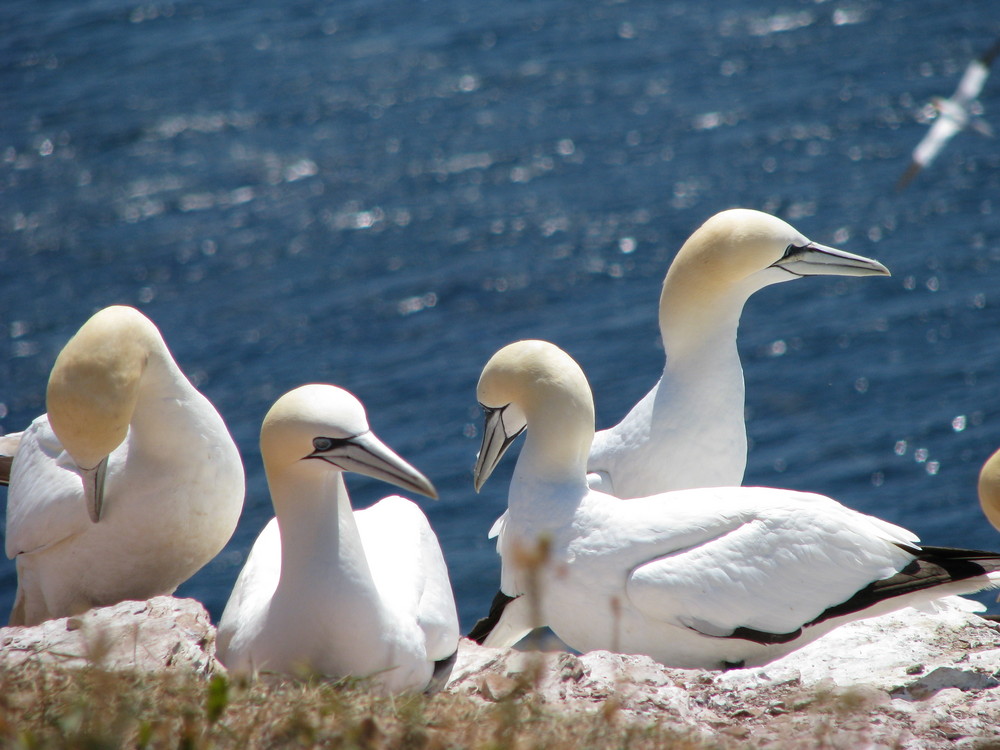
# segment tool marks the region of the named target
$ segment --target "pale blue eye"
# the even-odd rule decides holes
[[[334,447],[334,440],[326,437],[318,437],[313,440],[314,450],[318,452],[326,452],[330,450]]]

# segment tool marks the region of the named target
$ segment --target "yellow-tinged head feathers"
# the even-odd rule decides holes
[[[533,463],[540,476],[557,477],[585,483],[586,460],[594,434],[594,407],[590,386],[581,368],[570,356],[551,343],[535,340],[524,340],[502,347],[485,365],[477,389],[478,400],[486,411],[482,445],[473,472],[474,488],[480,489],[514,440],[526,427],[532,448],[518,460]]]
[[[809,241],[790,225],[778,218],[759,211],[737,208],[717,213],[702,224],[684,244],[671,265],[667,277],[683,275],[686,283],[692,280],[725,286],[737,283],[751,275],[768,267],[781,258],[786,248],[793,244],[806,245]]]
[[[263,421],[260,439],[261,451],[270,483],[286,472],[304,471],[306,467],[327,471],[333,469],[364,474],[437,499],[437,492],[430,480],[379,440],[370,429],[364,407],[353,394],[336,386],[324,384],[310,384],[295,389],[285,394],[275,402]],[[278,495],[271,493],[276,503],[281,501]]]
[[[1000,532],[1000,450],[998,450],[986,461],[979,476],[978,489],[979,499],[983,513],[995,528]]]
[[[260,436],[261,452],[272,467],[294,464],[312,451],[312,439],[321,436],[338,439],[350,438],[368,431],[369,427],[364,407],[353,394],[336,386],[324,384],[309,384],[297,388],[281,396],[271,407],[263,420]]]
[[[660,299],[660,327],[669,356],[673,348],[704,340],[705,330],[718,326],[721,319],[728,325],[735,325],[745,302],[752,293],[766,286],[804,276],[825,275],[860,276],[890,274],[887,268],[877,261],[813,242],[781,219],[759,211],[738,208],[724,211],[711,217],[691,235],[677,254],[666,275]]]
[[[58,356],[49,379],[46,398],[49,422],[65,448],[81,468],[93,468],[122,442],[127,432],[138,396],[139,382],[153,347],[165,347],[156,326],[137,310],[129,307],[114,306],[103,309],[91,317],[69,341]]]
[[[560,408],[568,408],[588,416],[592,425],[594,412],[591,389],[584,373],[575,360],[554,344],[539,340],[524,340],[507,345],[494,354],[484,368],[476,391],[481,405],[495,407],[515,404],[529,416],[547,404],[558,403]]]

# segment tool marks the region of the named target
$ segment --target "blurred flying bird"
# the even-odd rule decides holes
[[[1000,52],[1000,38],[988,50],[968,65],[953,95],[949,98],[934,97],[928,106],[927,120],[934,120],[930,130],[914,149],[909,167],[896,184],[897,191],[904,189],[924,167],[928,166],[952,137],[965,128],[971,127],[984,135],[992,136],[992,131],[987,122],[977,118],[983,112],[978,97],[989,75],[991,64]]]

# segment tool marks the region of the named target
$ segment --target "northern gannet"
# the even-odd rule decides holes
[[[659,323],[666,361],[661,378],[617,425],[596,433],[587,462],[589,486],[622,498],[642,497],[679,489],[742,484],[747,458],[744,380],[736,341],[740,315],[749,296],[767,286],[801,277],[823,275],[856,276],[889,275],[888,269],[878,261],[814,243],[783,220],[762,212],[746,209],[731,209],[712,216],[684,243],[667,271],[659,302]]]
[[[903,190],[923,168],[928,167],[949,140],[961,131],[970,126],[985,135],[993,135],[989,125],[976,117],[982,112],[978,97],[989,75],[992,62],[1000,52],[1000,39],[986,53],[969,63],[955,91],[950,98],[935,97],[925,109],[927,120],[934,119],[933,125],[913,151],[909,167],[897,182],[896,189]]]
[[[586,463],[594,433],[594,407],[589,385],[580,367],[564,352],[547,342],[523,341],[502,348],[485,366],[476,391],[486,417],[481,450],[474,471],[475,488],[480,489],[507,448],[522,431],[528,431],[510,484],[507,519],[497,545],[502,559],[502,590],[516,599],[507,607],[528,613],[511,621],[549,626],[568,646],[581,651],[600,649],[645,654],[669,666],[712,669],[763,664],[793,650],[841,624],[947,596],[1000,585],[1000,553],[921,547],[912,532],[852,510],[827,497],[798,491],[753,487],[699,488],[625,501],[586,486]],[[485,645],[510,646],[526,634],[526,628],[494,629]]]
[[[386,497],[366,510],[353,511],[342,475],[346,470],[368,475],[434,498],[438,496],[431,482],[387,447],[370,430],[364,408],[351,393],[331,385],[315,384],[299,387],[279,398],[265,417],[260,436],[261,452],[276,515],[257,538],[218,625],[218,656],[225,666],[236,673],[273,672],[294,675],[370,677],[388,692],[426,689],[438,665],[455,655],[459,637],[457,611],[440,545],[423,512],[411,501],[399,496]]]
[[[736,486],[742,484],[747,458],[744,379],[736,339],[742,309],[751,295],[769,285],[807,276],[830,275],[850,276],[889,275],[888,269],[877,261],[812,242],[789,224],[771,215],[750,209],[730,209],[714,215],[692,234],[678,252],[665,277],[659,302],[659,323],[666,361],[661,378],[616,426],[596,432],[587,463],[589,486],[622,498],[642,497],[682,489],[712,486]],[[490,614],[476,624],[468,637],[482,642],[508,602],[500,593],[494,599]],[[489,534],[491,538],[501,530],[505,516],[501,516]]]
[[[28,625],[123,601],[171,593],[223,549],[236,527],[246,490],[240,455],[220,415],[208,400],[194,388],[175,363],[155,325],[136,309],[115,305],[99,311],[88,320],[59,353],[49,379],[46,397],[47,413],[35,419],[25,431],[8,437],[7,445],[15,448],[9,483],[5,551],[16,563],[18,586],[10,624]]]
[[[978,483],[978,495],[982,511],[993,526],[1000,532],[1000,450],[996,450],[987,460],[981,470]]]

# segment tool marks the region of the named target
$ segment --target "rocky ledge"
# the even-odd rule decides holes
[[[109,607],[91,610],[83,615],[48,621],[36,626],[0,628],[0,667],[15,667],[27,661],[72,668],[94,665],[110,670],[136,670],[144,672],[186,671],[207,677],[223,669],[215,657],[215,630],[204,607],[195,600],[161,596],[145,601],[128,601]]]
[[[648,658],[600,651],[583,654],[486,649],[463,639],[446,690],[487,704],[505,700],[529,701],[551,712],[600,711],[611,720],[661,724],[694,741],[707,741],[712,746],[888,748],[1000,748],[1000,624],[953,606],[932,614],[911,609],[846,625],[816,642],[764,667],[717,672],[665,668]],[[0,629],[0,666],[13,667],[29,660],[66,667],[94,665],[113,670],[186,671],[206,677],[223,669],[214,656],[215,632],[203,607],[197,601],[158,597],[145,602],[129,602],[32,627]]]
[[[488,703],[515,696],[559,710],[600,711],[632,721],[661,723],[689,737],[715,743],[727,739],[759,747],[930,748],[1000,748],[1000,625],[957,607],[931,614],[911,609],[843,626],[815,642],[764,667],[717,672],[666,668],[646,657],[598,651],[581,655],[491,650],[463,640],[448,689]]]

